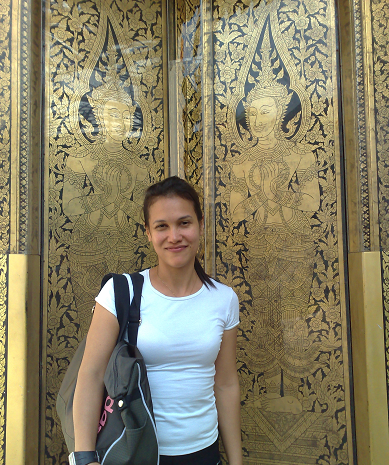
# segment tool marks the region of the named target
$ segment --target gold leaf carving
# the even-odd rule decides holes
[[[388,152],[389,142],[389,133],[387,125],[389,113],[389,84],[387,64],[389,59],[388,50],[388,46],[389,42],[387,33],[387,29],[389,25],[389,13],[386,2],[377,0],[372,2],[372,14],[373,52],[374,84],[377,148],[377,153],[379,189],[379,212],[380,234],[380,244],[382,251],[383,287],[384,319],[385,323],[385,341],[386,353],[388,393],[389,391],[389,274],[388,270],[389,232],[388,201],[389,189],[389,178],[388,174],[389,162]]]

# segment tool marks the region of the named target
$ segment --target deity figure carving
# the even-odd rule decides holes
[[[239,222],[253,215],[257,228],[266,224],[282,225],[287,226],[292,230],[299,230],[303,232],[307,226],[305,215],[298,212],[315,211],[319,208],[319,188],[317,180],[317,171],[315,159],[313,153],[305,148],[287,140],[283,135],[281,125],[288,101],[288,92],[284,86],[276,85],[264,87],[259,83],[248,94],[245,106],[245,112],[247,124],[252,137],[253,143],[246,158],[245,163],[233,164],[233,172],[238,182],[244,181],[248,190],[244,193],[240,190],[231,193],[231,211],[234,222]]]
[[[98,227],[120,226],[123,222],[125,214],[133,217],[139,209],[139,204],[134,203],[133,194],[146,177],[147,173],[146,165],[133,156],[125,144],[128,140],[133,127],[133,120],[135,109],[131,98],[117,82],[102,85],[92,91],[91,105],[99,125],[99,141],[95,143],[83,155],[73,154],[67,160],[63,204],[64,212],[69,216],[87,214],[91,223]],[[86,176],[93,190],[86,195],[83,185]]]
[[[231,180],[230,209],[233,226],[233,233],[244,228],[245,234],[244,242],[247,249],[246,280],[250,283],[253,302],[253,311],[248,321],[243,321],[242,329],[250,333],[244,362],[254,377],[264,372],[265,382],[264,390],[255,403],[266,411],[300,414],[303,408],[297,397],[299,379],[309,373],[310,345],[305,319],[308,315],[314,263],[315,241],[310,219],[320,205],[320,196],[316,158],[309,145],[291,139],[290,133],[302,118],[299,112],[285,124],[285,119],[294,90],[284,84],[285,72],[274,59],[274,47],[270,43],[270,34],[267,30],[257,52],[257,60],[261,64],[255,81],[251,75],[246,82],[251,83],[251,89],[241,99],[244,108],[245,122],[239,130],[231,131],[235,138],[235,146],[231,151]],[[229,115],[236,112],[233,107]],[[278,71],[273,69],[277,63]],[[285,130],[289,126],[289,135]]]
[[[78,141],[82,140],[82,145],[73,150],[67,160],[64,176],[63,201],[63,211],[74,223],[69,251],[69,257],[74,291],[78,307],[83,305],[90,288],[96,285],[96,280],[107,272],[112,272],[133,268],[135,257],[131,244],[134,232],[141,222],[140,216],[143,192],[147,182],[147,161],[141,159],[135,148],[142,129],[134,130],[134,121],[136,105],[131,96],[123,87],[122,80],[112,71],[108,72],[104,83],[93,89],[88,99],[90,107],[89,118],[94,117],[98,127],[98,134],[92,123],[80,114],[80,120],[85,133],[83,137],[78,136]]]

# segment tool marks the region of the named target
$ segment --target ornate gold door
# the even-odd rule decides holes
[[[354,464],[346,290],[345,238],[339,126],[339,84],[334,0],[212,1],[186,1],[168,2],[72,0],[46,3],[45,35],[46,107],[46,258],[44,299],[46,340],[44,358],[44,464],[60,464],[66,456],[54,406],[56,393],[72,353],[89,325],[91,308],[102,276],[108,271],[120,272],[152,266],[156,258],[148,248],[140,213],[142,191],[150,183],[170,173],[187,177],[203,195],[206,226],[203,256],[207,271],[235,289],[242,305],[237,359],[241,382],[242,432],[245,464]]]
[[[165,174],[166,157],[164,128],[163,35],[164,29],[162,7],[158,2],[131,1],[127,2],[103,1],[87,2],[81,1],[50,2],[46,3],[46,111],[47,145],[46,188],[47,196],[46,213],[47,260],[44,296],[46,335],[44,384],[45,426],[45,463],[57,464],[67,456],[55,409],[55,396],[65,369],[81,337],[85,335],[90,321],[93,301],[102,276],[109,270],[115,272],[146,267],[154,264],[154,256],[150,254],[141,219],[142,192],[152,179],[158,179]]]

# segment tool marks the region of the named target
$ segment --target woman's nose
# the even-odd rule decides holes
[[[180,239],[181,241],[181,234],[178,228],[174,227],[173,226],[170,230],[169,238],[171,242],[178,242]]]

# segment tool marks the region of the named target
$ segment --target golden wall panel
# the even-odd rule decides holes
[[[386,381],[383,312],[382,297],[381,266],[381,255],[379,251],[369,252],[349,253],[349,270],[350,288],[350,311],[353,357],[353,374],[354,382],[353,387],[355,402],[355,417],[358,463],[369,465],[389,463],[389,434]]]
[[[0,464],[5,464],[5,445],[6,423],[6,395],[7,393],[6,388],[6,373],[7,351],[7,306],[8,294],[7,290],[8,274],[8,256],[5,254],[1,254],[0,257],[0,413]]]
[[[67,455],[55,410],[55,399],[60,383],[73,352],[89,326],[92,306],[104,273],[136,270],[152,265],[156,259],[149,249],[141,217],[141,204],[145,187],[164,175],[164,105],[162,31],[162,3],[153,1],[91,2],[78,0],[73,2],[46,2],[45,46],[47,51],[45,59],[46,141],[47,164],[45,170],[45,236],[48,240],[45,251],[44,288],[44,341],[43,406],[43,440],[45,463],[54,465],[66,460]]]
[[[383,293],[383,304],[384,314],[385,336],[385,345],[386,367],[386,372],[388,389],[389,391],[389,255],[388,251],[382,251],[382,271]]]
[[[342,201],[337,81],[335,4],[331,1],[274,0],[270,2],[214,2],[215,177],[216,195],[216,270],[218,279],[236,288],[241,304],[241,318],[238,357],[242,391],[242,423],[245,464],[353,464],[353,450],[350,378],[348,363],[347,312],[344,287],[346,266],[343,255]]]
[[[39,423],[39,369],[40,355],[39,350],[40,328],[40,295],[38,291],[40,280],[40,256],[28,254],[10,254],[8,258],[7,286],[8,290],[7,309],[7,337],[8,341],[7,350],[6,383],[7,387],[6,410],[8,414],[6,421],[7,429],[5,463],[16,465],[38,465]]]

